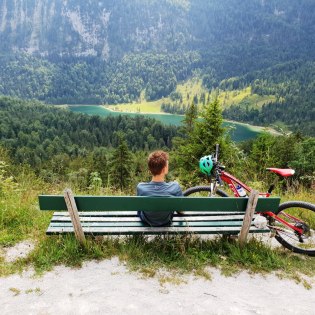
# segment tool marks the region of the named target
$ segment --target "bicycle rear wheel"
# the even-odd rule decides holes
[[[280,218],[284,220],[292,225],[301,228],[304,234],[300,235],[295,231],[277,220],[272,220],[272,224],[276,232],[275,237],[279,243],[288,249],[294,252],[304,254],[311,256],[315,256],[315,205],[310,203],[298,201],[289,201],[281,204],[275,214]]]
[[[187,190],[183,192],[184,197],[185,196],[188,196],[193,195],[202,197],[203,196],[210,196],[211,194],[211,187],[209,186],[197,186],[189,188]],[[217,189],[215,194],[214,196],[224,197],[228,197],[228,195],[223,191],[219,189]]]

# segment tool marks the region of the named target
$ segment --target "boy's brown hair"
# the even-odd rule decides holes
[[[153,176],[161,174],[161,173],[163,169],[167,164],[169,157],[168,153],[161,150],[159,150],[151,153],[148,158],[148,167]]]

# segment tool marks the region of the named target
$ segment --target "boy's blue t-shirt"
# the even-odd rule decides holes
[[[182,196],[182,191],[179,185],[176,181],[172,182],[156,182],[150,181],[152,182],[142,182],[137,185],[137,195],[140,196]],[[173,216],[174,211],[141,211],[140,218],[147,223],[152,226],[161,226],[170,224]]]

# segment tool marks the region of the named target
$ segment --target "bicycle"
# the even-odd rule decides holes
[[[266,211],[260,215],[266,218],[266,224],[273,233],[277,241],[286,248],[296,253],[305,254],[311,256],[315,256],[315,205],[307,202],[299,201],[291,201],[280,204],[276,213]],[[208,177],[210,185],[206,186],[197,186],[189,188],[183,192],[184,196],[189,196],[194,194],[203,195],[203,193],[210,197],[215,196],[228,197],[227,193],[219,188],[225,183],[233,193],[235,197],[246,197],[253,189],[232,175],[225,171],[225,167],[219,162],[219,145],[216,145],[216,151],[214,156],[211,155],[203,158],[208,160],[210,172],[204,172]],[[281,177],[290,177],[296,172],[292,169],[267,168],[267,170],[276,174]],[[260,192],[258,197],[268,198],[276,186],[273,183],[266,192]]]

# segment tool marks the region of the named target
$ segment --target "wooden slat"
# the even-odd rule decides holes
[[[130,228],[132,227],[102,228],[100,227],[96,228],[92,228],[84,227],[83,230],[85,234],[89,234],[96,235],[100,234],[103,235],[124,235],[141,234],[152,235],[164,233],[169,234],[184,234],[188,233],[207,234],[237,234],[240,232],[240,228],[230,227],[136,227]],[[61,228],[57,227],[49,227],[46,233],[47,235],[55,234],[72,233],[74,232],[72,227]],[[250,227],[250,233],[260,233],[269,232],[269,230],[264,229],[258,229],[254,227]]]
[[[172,221],[174,222],[195,221],[206,221],[208,220],[215,221],[230,220],[228,221],[237,220],[243,220],[244,215],[231,215],[227,216],[182,216],[174,217]],[[80,221],[83,222],[118,222],[116,221],[123,222],[141,222],[140,218],[135,216],[131,217],[96,217],[80,216]],[[51,222],[71,222],[71,220],[69,216],[62,216],[54,215],[51,220]]]
[[[110,216],[128,216],[128,217],[137,215],[137,211],[114,211],[116,212],[110,211],[80,211],[78,212],[80,216],[93,216],[97,217],[99,216],[103,217]],[[55,213],[54,211],[54,216],[57,216],[68,215],[68,212],[62,211],[56,211]]]
[[[187,226],[191,227],[198,226],[215,227],[215,226],[219,227],[230,226],[236,226],[241,227],[242,225],[242,221],[203,221],[199,222],[173,222],[172,226],[175,227],[182,227]],[[86,222],[82,223],[82,227],[120,227],[118,226],[125,227],[147,227],[147,225],[146,225],[141,222]],[[71,227],[73,226],[71,222],[51,222],[50,226],[53,227]]]
[[[234,211],[230,212],[226,211],[222,212],[223,211],[217,211],[213,212],[207,211],[185,211],[185,216],[187,215],[192,216],[203,215],[212,216],[223,215],[227,215],[231,214],[232,215],[244,215],[244,212],[238,212]],[[175,212],[174,216],[180,216]]]
[[[123,217],[130,217],[137,216],[137,211],[114,211],[116,212],[110,211],[80,211],[78,212],[80,217],[86,216],[91,217],[118,217],[116,216]],[[185,211],[185,215],[183,216],[204,216],[202,215],[210,216],[225,215],[223,216],[230,215],[244,215],[244,212],[212,212],[214,213],[207,211],[208,212],[202,211],[204,212]],[[57,216],[69,216],[69,213],[65,211],[57,211],[52,215]],[[178,215],[175,211],[174,216],[175,217],[182,217],[182,215]]]
[[[252,221],[253,217],[257,204],[259,196],[259,192],[258,191],[253,189],[250,194],[249,197],[245,214],[242,226],[239,237],[239,241],[241,246],[244,246],[246,242],[249,231]]]
[[[119,211],[121,210],[128,211],[147,210],[152,211],[174,211],[178,210],[185,211],[209,211],[214,212],[218,211],[229,212],[245,212],[248,199],[246,198],[233,198],[235,197],[222,198],[212,197],[214,198],[202,197],[195,198],[177,197],[150,197],[128,196],[78,196],[74,198],[79,212],[80,211]],[[41,195],[39,198],[40,210],[67,210],[67,208],[63,196],[49,196]],[[274,212],[278,207],[280,202],[280,198],[259,198],[256,210],[257,212],[266,211]]]

